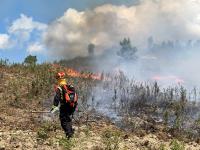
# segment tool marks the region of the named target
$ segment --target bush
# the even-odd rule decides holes
[[[90,136],[91,126],[90,125],[87,125],[86,128],[83,129],[83,131],[88,138]]]
[[[47,132],[45,132],[47,131],[42,128],[40,128],[37,132],[37,137],[40,139],[45,140],[49,138],[47,137],[49,137]]]
[[[177,141],[178,140],[173,140],[171,143],[171,150],[185,150],[185,148],[184,144]]]
[[[60,143],[58,144],[66,149],[64,150],[71,150],[71,147],[72,149],[75,145],[73,140],[72,139],[62,138],[64,137],[60,138],[58,142]]]
[[[30,55],[26,57],[24,61],[25,64],[32,66],[36,65],[37,59],[37,57],[35,56]]]
[[[119,131],[115,131],[111,130],[107,129],[109,130],[104,131],[102,135],[103,142],[105,145],[105,150],[118,150],[119,148],[120,139],[121,133]]]
[[[165,147],[164,143],[163,145],[162,143],[159,148],[159,150],[166,150]]]
[[[44,122],[38,130],[37,133],[37,137],[40,139],[45,140],[49,138],[49,132],[54,130],[54,128],[53,130],[54,126],[52,126],[52,124],[48,122],[45,122],[45,124]]]

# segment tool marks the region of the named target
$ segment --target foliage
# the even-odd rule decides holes
[[[168,110],[165,110],[163,116],[164,124],[167,125],[168,125],[169,119],[169,114]]]
[[[31,66],[32,66],[36,65],[37,59],[37,57],[35,56],[29,55],[25,58],[24,63]]]
[[[138,57],[136,55],[137,49],[136,47],[132,47],[131,42],[129,38],[124,38],[121,42],[120,40],[120,45],[121,47],[120,52],[119,50],[117,54],[123,58],[126,59],[130,60],[134,60]]]
[[[118,150],[119,148],[120,139],[121,133],[119,131],[111,130],[108,129],[104,131],[102,135],[103,142],[105,145],[105,150]]]
[[[159,148],[159,150],[166,150],[165,145],[163,144],[161,144]]]
[[[45,132],[47,131],[42,128],[40,128],[37,132],[37,137],[40,139],[46,140],[49,136],[47,132]]]
[[[185,147],[183,143],[176,141],[178,140],[173,140],[171,143],[171,150],[185,150]]]
[[[90,136],[91,126],[90,125],[87,125],[86,128],[83,129],[83,131],[88,138]]]
[[[7,66],[9,62],[9,60],[7,59],[0,59],[0,66]]]
[[[45,140],[49,138],[49,134],[51,130],[52,132],[52,127],[53,127],[51,123],[49,122],[44,122],[44,123],[40,125],[42,126],[38,129],[37,134],[38,139],[40,139]]]
[[[88,46],[88,52],[89,56],[94,56],[94,52],[95,46],[93,43],[90,43]]]
[[[72,149],[75,145],[75,144],[73,139],[68,139],[63,137],[59,139],[59,145],[63,147],[67,150],[71,150],[71,147]]]

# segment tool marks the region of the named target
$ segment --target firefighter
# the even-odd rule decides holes
[[[71,138],[74,132],[74,130],[72,127],[72,116],[76,108],[78,103],[77,102],[78,98],[74,88],[72,85],[68,85],[65,78],[65,74],[64,72],[60,72],[56,74],[56,78],[58,82],[58,84],[56,88],[56,93],[54,98],[53,105],[51,111],[52,112],[54,112],[58,107],[59,106],[60,111],[59,116],[62,128],[64,131],[68,139]]]

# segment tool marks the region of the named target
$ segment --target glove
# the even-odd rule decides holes
[[[53,105],[50,111],[52,113],[54,113],[60,109],[58,107]]]

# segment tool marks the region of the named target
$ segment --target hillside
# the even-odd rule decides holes
[[[55,72],[65,69],[61,66],[57,67],[47,64],[32,66],[26,66],[19,64],[12,65],[1,65],[0,68],[0,130],[0,150],[11,150],[15,149],[22,150],[59,150],[64,149],[81,150],[127,150],[169,150],[200,150],[200,143],[199,134],[200,124],[199,119],[195,120],[195,124],[194,131],[191,127],[191,134],[187,133],[187,134],[180,132],[184,129],[182,126],[175,128],[170,128],[161,121],[161,122],[148,115],[150,111],[149,105],[135,105],[131,107],[135,110],[126,109],[132,112],[135,111],[134,115],[125,115],[121,110],[120,112],[122,119],[118,122],[115,117],[114,121],[109,115],[97,111],[101,108],[96,105],[90,109],[88,100],[91,99],[90,90],[100,83],[101,85],[101,81],[90,78],[73,77],[69,76],[67,77],[67,81],[75,86],[78,90],[80,103],[79,110],[81,110],[74,115],[74,123],[75,133],[74,137],[70,140],[65,139],[63,131],[61,129],[58,118],[58,114],[38,113],[34,111],[47,111],[50,109],[54,93],[54,87],[55,81],[54,76]],[[198,102],[192,108],[198,112],[199,112]],[[145,107],[146,113],[140,109],[135,109],[134,106],[138,108]],[[162,107],[159,102],[156,107]],[[190,108],[184,105],[185,108]]]

